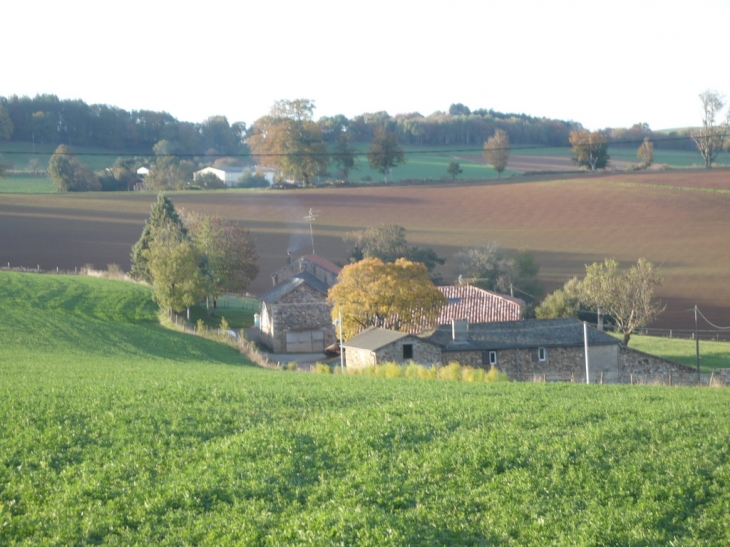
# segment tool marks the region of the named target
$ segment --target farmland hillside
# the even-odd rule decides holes
[[[730,403],[725,389],[525,384],[482,384],[288,373],[248,367],[232,348],[160,328],[146,287],[107,280],[0,272],[0,545],[148,544],[152,545],[317,544],[399,545],[534,545],[643,544],[722,545],[730,542],[726,519],[730,474],[727,441],[730,431]]]
[[[729,325],[730,287],[727,282],[730,258],[717,250],[726,248],[725,236],[730,229],[730,172],[723,170],[625,173],[555,179],[546,177],[477,184],[450,183],[436,185],[282,191],[191,192],[171,194],[176,206],[238,220],[253,233],[259,253],[261,272],[250,289],[257,295],[271,288],[270,274],[284,264],[287,250],[297,255],[312,252],[308,225],[303,221],[310,208],[320,211],[313,227],[317,253],[331,260],[344,261],[348,252],[341,236],[346,232],[381,223],[397,223],[407,228],[409,242],[432,247],[448,261],[439,269],[447,283],[455,279],[451,257],[463,247],[497,240],[504,249],[530,249],[541,267],[540,278],[552,289],[572,276],[584,274],[584,265],[610,256],[628,265],[643,256],[658,265],[665,281],[658,294],[668,307],[656,325],[671,328],[692,328],[694,315],[685,311],[698,304],[713,323]],[[73,268],[90,262],[101,268],[113,261],[128,270],[131,245],[138,239],[154,195],[136,193],[72,195],[0,195],[0,233],[13,236],[0,238],[0,265]]]

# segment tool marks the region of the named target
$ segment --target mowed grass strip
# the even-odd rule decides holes
[[[211,545],[351,544],[374,545],[669,545],[722,545],[730,542],[726,518],[730,495],[730,397],[725,389],[523,384],[473,384],[276,372],[248,367],[230,347],[159,328],[147,288],[119,281],[0,273],[0,544]]]

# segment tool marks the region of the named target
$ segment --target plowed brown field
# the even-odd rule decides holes
[[[656,325],[683,329],[692,325],[692,314],[685,311],[697,303],[711,320],[724,325],[730,324],[730,172],[717,170],[602,175],[564,180],[515,179],[501,184],[414,186],[255,192],[170,193],[177,206],[239,220],[254,233],[261,256],[261,273],[251,289],[257,295],[270,288],[270,272],[283,265],[288,248],[296,255],[311,252],[308,225],[302,220],[310,208],[320,211],[314,227],[316,253],[335,261],[343,261],[346,249],[341,237],[345,232],[380,223],[399,223],[407,228],[410,241],[434,247],[448,262],[441,269],[447,282],[454,278],[449,259],[462,247],[495,240],[508,249],[531,249],[541,267],[541,276],[550,289],[584,270],[584,264],[610,256],[629,264],[643,255],[661,266],[665,281],[660,293],[668,308]],[[70,268],[91,262],[100,268],[113,261],[128,269],[130,247],[138,237],[154,198],[151,194],[0,195],[0,264]]]

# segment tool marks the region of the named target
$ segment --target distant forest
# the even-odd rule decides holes
[[[151,151],[153,145],[163,139],[174,144],[176,152],[195,155],[212,154],[234,155],[249,152],[245,143],[248,129],[246,122],[229,122],[225,116],[213,116],[200,123],[179,121],[168,113],[145,110],[127,111],[117,107],[101,104],[87,104],[81,100],[60,100],[56,95],[38,95],[32,98],[25,96],[0,97],[0,104],[12,123],[11,141],[88,146],[125,150],[142,153]],[[520,114],[502,113],[489,109],[470,110],[467,106],[456,102],[446,111],[424,116],[418,113],[390,115],[386,112],[367,113],[348,118],[342,115],[323,117],[318,120],[325,141],[333,143],[341,132],[348,132],[352,142],[370,142],[376,129],[382,127],[396,134],[401,145],[457,145],[480,147],[498,128],[506,131],[512,145],[569,146],[570,131],[582,128],[581,123]],[[636,124],[630,128],[609,128],[602,130],[614,144],[631,141],[627,146],[636,146],[646,136],[662,148],[695,150],[692,139],[682,139],[687,133],[656,133],[645,124]]]

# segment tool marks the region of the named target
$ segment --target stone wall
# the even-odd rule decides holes
[[[376,357],[374,352],[365,349],[349,348],[345,348],[345,366],[349,368],[362,368],[376,364]]]
[[[620,350],[621,358],[621,372],[627,374],[666,374],[670,373],[690,374],[697,371],[695,368],[665,359],[624,346],[621,346]]]
[[[378,363],[389,362],[403,363],[407,361],[412,361],[419,364],[429,365],[436,364],[441,362],[441,350],[437,345],[425,342],[417,337],[413,336],[409,336],[393,342],[389,345],[379,349],[376,353]],[[412,359],[404,359],[403,354],[403,346],[407,344],[411,344],[413,348],[413,355]]]
[[[441,350],[437,345],[425,342],[417,337],[413,336],[408,336],[379,349],[374,352],[370,350],[353,348],[345,348],[346,367],[359,368],[387,362],[403,363],[408,361],[412,361],[419,364],[428,365],[438,364],[441,360]],[[412,359],[404,359],[403,354],[403,346],[410,343],[413,347],[413,355]]]
[[[718,382],[725,385],[730,385],[730,369],[726,368],[722,369],[719,369],[715,371],[718,378]]]

